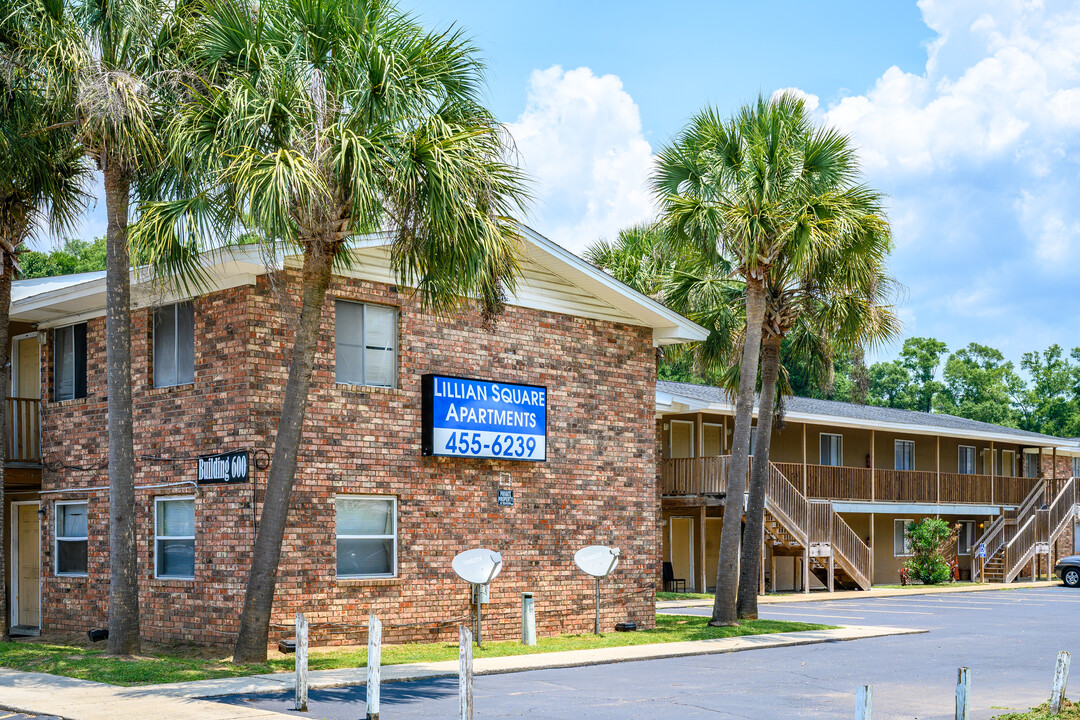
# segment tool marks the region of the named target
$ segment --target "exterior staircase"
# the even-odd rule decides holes
[[[1044,480],[1036,484],[1018,509],[1007,511],[995,519],[972,545],[972,579],[987,582],[1009,583],[1014,581],[1026,567],[1034,567],[1034,559],[1040,555],[1048,556],[1047,567],[1055,543],[1078,515],[1077,477],[1064,480]],[[980,549],[985,546],[985,558],[980,556]]]
[[[765,496],[765,540],[775,556],[806,556],[804,568],[815,575],[832,591],[835,587],[866,590],[871,587],[870,566],[870,549],[833,508],[830,501],[809,501],[783,474],[774,464],[770,463]]]

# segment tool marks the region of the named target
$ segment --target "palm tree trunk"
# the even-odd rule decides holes
[[[0,537],[4,537],[6,515],[2,510],[4,506],[4,468],[6,463],[7,437],[7,400],[11,386],[11,362],[2,362],[0,366],[0,387],[4,388],[1,394],[3,400],[0,404]],[[15,265],[15,258],[5,251],[2,258],[3,266],[0,272],[0,350],[5,351],[5,358],[10,356],[9,322],[11,291]],[[0,639],[9,640],[10,613],[7,596],[5,555],[0,551],[0,610],[5,614],[0,624]],[[13,233],[8,240],[14,237]]]
[[[763,561],[762,550],[766,487],[770,462],[771,435],[774,417],[776,384],[779,372],[779,360],[782,338],[778,335],[771,334],[762,341],[761,360],[761,386],[756,433],[755,453],[750,476],[738,591],[737,614],[740,619],[757,619],[759,571]]]
[[[106,357],[107,385],[110,554],[109,654],[132,655],[140,651],[140,624],[136,530],[131,372],[130,266],[127,226],[130,194],[130,179],[125,170],[107,161],[104,170],[107,218],[106,253]]]
[[[305,250],[302,274],[302,304],[268,478],[262,513],[260,517],[239,631],[234,651],[233,663],[265,662],[267,655],[268,634],[278,567],[292,489],[294,485],[308,394],[313,368],[324,301],[332,274],[333,254],[314,240]]]
[[[709,626],[737,625],[737,588],[739,573],[741,530],[747,469],[749,458],[749,445],[765,306],[764,282],[748,276],[746,284],[746,334],[742,356],[739,390],[736,406],[733,442],[729,468],[713,611]]]

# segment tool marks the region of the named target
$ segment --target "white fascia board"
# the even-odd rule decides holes
[[[521,226],[524,236],[531,247],[527,249],[529,258],[547,269],[571,282],[638,320],[643,325],[654,328],[654,346],[704,340],[709,336],[707,330],[617,280],[576,255],[525,226]]]
[[[1037,438],[1017,436],[1008,434],[940,427],[887,422],[789,411],[784,414],[785,421],[798,422],[808,424],[856,429],[873,429],[900,434],[927,435],[998,442],[1049,448],[1062,447],[1060,438],[1048,438],[1041,440]],[[671,405],[679,404],[698,405],[692,410],[676,410],[664,412],[710,412],[733,415],[735,410],[733,403],[710,403],[680,396],[672,396]],[[1070,449],[1080,452],[1076,447]],[[753,416],[757,416],[756,408]]]

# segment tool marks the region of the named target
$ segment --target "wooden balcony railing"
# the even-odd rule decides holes
[[[728,461],[729,456],[700,458],[671,458],[661,461],[661,486],[663,495],[720,495],[726,493]]]
[[[838,466],[807,465],[776,462],[775,466],[794,487],[805,493],[806,499],[821,499],[855,501],[987,504],[1018,506],[1023,503],[1031,491],[1040,481],[1035,479],[926,471],[905,471],[878,469],[871,473],[869,468]],[[669,495],[700,494],[722,494],[726,487],[727,456],[722,457],[666,459],[662,461],[663,493]],[[1045,502],[1050,502],[1064,481],[1059,479],[1056,485],[1049,483]]]
[[[7,420],[8,426],[6,456],[7,462],[41,463],[40,441],[40,403],[39,399],[19,398],[7,398]]]

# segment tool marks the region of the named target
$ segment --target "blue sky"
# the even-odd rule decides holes
[[[1080,340],[1080,2],[1008,0],[922,0],[918,2],[649,2],[517,2],[400,0],[429,26],[461,25],[476,40],[489,66],[490,107],[510,126],[523,163],[535,179],[537,199],[528,222],[539,231],[577,252],[596,239],[653,216],[652,200],[642,186],[653,155],[705,103],[729,112],[759,94],[793,87],[806,94],[819,119],[850,133],[861,149],[868,182],[887,193],[896,242],[891,268],[906,288],[900,307],[906,334],[936,336],[955,349],[974,341],[998,347],[1011,359],[1056,342],[1070,349]],[[98,234],[105,228],[101,204],[89,216],[85,233]]]

